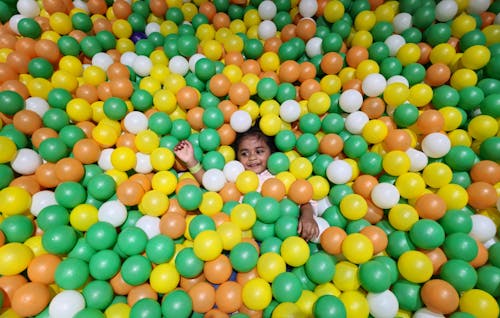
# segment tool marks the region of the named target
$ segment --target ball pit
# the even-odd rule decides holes
[[[500,222],[500,4],[489,0],[316,0],[161,0],[139,1],[117,0],[0,0],[0,317],[230,317],[499,317],[500,249],[496,232]],[[246,131],[258,121],[261,131],[274,138],[277,149],[266,164],[274,177],[259,185],[257,174],[245,170],[230,146],[238,134]],[[320,236],[308,242],[297,235],[299,204],[317,200]],[[174,145],[187,138],[206,172],[199,184],[174,155]]]

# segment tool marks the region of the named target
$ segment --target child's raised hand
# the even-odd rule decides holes
[[[189,141],[185,140],[181,140],[174,148],[174,152],[178,159],[182,161],[185,165],[190,166],[192,166],[196,164],[196,160],[194,156],[194,150],[192,145]]]
[[[303,239],[307,241],[309,241],[313,239],[318,237],[319,233],[319,229],[318,226],[313,217],[306,216],[302,215],[299,219],[298,230],[298,232]]]

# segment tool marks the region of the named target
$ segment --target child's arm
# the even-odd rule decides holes
[[[314,213],[313,206],[309,202],[300,206],[300,215],[298,228],[298,232],[302,238],[308,241],[315,238],[319,235],[319,229],[317,224],[313,217]]]
[[[174,148],[174,152],[176,156],[188,169],[198,182],[202,185],[202,179],[205,172],[201,165],[201,163],[197,161],[194,155],[194,150],[192,144],[186,140],[181,140]]]

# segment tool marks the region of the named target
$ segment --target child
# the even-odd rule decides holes
[[[260,131],[255,124],[249,131],[238,135],[233,145],[236,155],[237,160],[241,162],[246,170],[254,171],[259,178],[259,189],[264,181],[274,176],[267,170],[267,162],[269,157],[276,149],[274,143],[271,138]],[[189,170],[200,184],[204,173],[200,163],[195,159],[193,147],[189,141],[183,140],[178,143],[174,148],[175,155]],[[319,229],[317,224],[313,217],[314,213],[314,209],[310,203],[301,205],[298,232],[304,240],[316,239],[319,233]]]

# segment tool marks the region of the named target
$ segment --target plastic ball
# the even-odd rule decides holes
[[[355,264],[361,264],[367,262],[373,255],[373,245],[371,241],[365,236],[361,234],[357,233],[353,233],[348,235],[342,242],[342,252],[347,259],[351,262]]]
[[[371,194],[371,198],[374,204],[381,208],[386,209],[390,208],[397,204],[399,200],[400,194],[398,190],[394,185],[387,183],[380,183],[374,187]]]
[[[417,251],[407,251],[402,254],[398,260],[398,268],[402,276],[406,279],[411,282],[417,283],[421,283],[427,281],[432,276],[433,270],[432,263],[426,255],[421,252]]]
[[[271,302],[272,298],[272,291],[271,287],[268,282],[261,278],[255,278],[250,280],[243,286],[242,293],[242,300],[244,305],[250,309],[255,310],[262,310],[268,306]]]
[[[397,314],[399,306],[397,298],[393,292],[389,290],[386,290],[380,293],[368,293],[366,297],[370,308],[370,314],[375,317],[379,318],[386,318],[393,317]]]
[[[64,317],[73,316],[81,310],[85,308],[85,301],[84,296],[80,293],[74,290],[66,290],[57,294],[51,301],[49,305],[49,315],[52,317]]]
[[[494,317],[498,316],[499,312],[499,306],[491,295],[484,291],[479,289],[471,289],[463,293],[460,299],[459,306],[460,310],[475,316],[480,314],[485,317]]]

